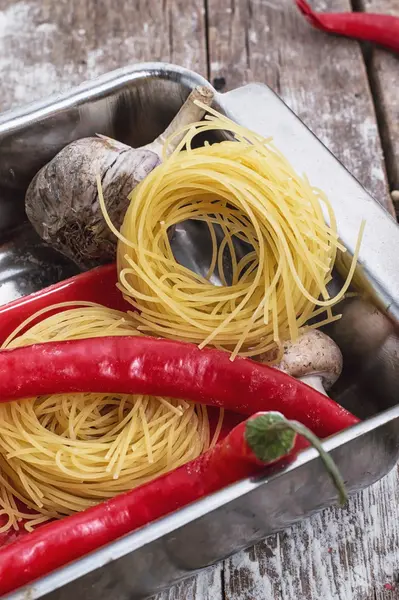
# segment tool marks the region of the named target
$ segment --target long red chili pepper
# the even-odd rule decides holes
[[[389,15],[353,12],[343,13],[321,13],[313,11],[309,4],[304,0],[295,0],[298,7],[311,25],[320,30],[330,33],[372,42],[378,44],[399,53],[399,18]]]
[[[234,428],[224,440],[196,459],[146,484],[85,511],[44,526],[0,550],[0,595],[8,593],[126,534],[186,505],[241,479],[261,472],[265,466],[279,463],[282,467],[294,458],[299,448],[297,434],[306,437],[319,451],[328,473],[338,490],[341,504],[346,501],[345,486],[335,464],[322,448],[317,438],[299,423],[287,421],[280,413],[258,413]]]
[[[180,398],[226,409],[248,415],[267,410],[281,411],[287,418],[299,421],[311,429],[320,437],[326,437],[358,422],[357,418],[332,400],[277,369],[238,356],[233,363],[226,352],[213,349],[200,350],[193,344],[161,339],[141,337],[105,337],[98,338],[44,343],[0,352],[0,402],[21,399],[39,395],[80,392],[131,393]]]

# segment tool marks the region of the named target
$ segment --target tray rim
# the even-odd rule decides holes
[[[32,124],[36,121],[46,118],[59,111],[74,107],[83,101],[93,100],[109,89],[110,91],[127,84],[146,75],[156,76],[157,74],[168,73],[184,82],[189,86],[202,85],[212,89],[216,99],[219,94],[203,76],[191,70],[169,62],[154,62],[150,61],[121,67],[105,73],[92,79],[86,80],[78,85],[61,92],[52,94],[48,97],[33,101],[17,107],[8,109],[0,113],[0,140],[2,135],[12,133],[21,127]]]

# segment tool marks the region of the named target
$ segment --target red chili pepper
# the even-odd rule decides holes
[[[329,398],[281,371],[245,358],[237,357],[232,363],[227,352],[211,349],[200,349],[194,344],[154,338],[138,337],[105,337],[99,338],[44,343],[0,352],[0,403],[40,395],[81,392],[122,393],[143,394],[179,398],[218,407],[248,415],[261,411],[280,411],[288,418],[300,421],[320,437],[326,437],[358,422],[357,418]]]
[[[353,12],[343,13],[319,13],[314,11],[305,0],[295,0],[298,7],[311,25],[320,30],[330,33],[372,42],[378,44],[399,53],[399,18],[389,15]]]
[[[196,459],[137,488],[87,510],[64,519],[44,526],[0,550],[0,595],[8,593],[128,533],[241,479],[261,473],[266,464],[284,466],[293,459],[304,442],[296,434],[303,436],[318,449],[327,471],[338,491],[341,504],[346,501],[345,486],[335,464],[322,448],[314,435],[298,423],[288,421],[279,413],[259,413],[236,426],[224,440]]]
[[[37,292],[21,298],[0,307],[0,344],[15,330],[20,323],[37,312],[57,303],[79,301],[81,300],[100,303],[105,306],[122,311],[133,310],[132,306],[126,302],[116,286],[118,278],[116,264],[111,264],[96,268],[55,284]],[[53,313],[49,311],[45,316],[49,316]],[[30,327],[36,322],[32,321]]]

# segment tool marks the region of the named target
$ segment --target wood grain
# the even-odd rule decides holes
[[[399,57],[385,50],[374,47],[371,54],[369,70],[372,88],[375,95],[376,105],[386,162],[389,180],[392,189],[399,190],[399,96],[398,92],[399,72]],[[399,17],[399,2],[395,0],[361,0],[360,5],[365,12],[387,14]],[[397,211],[399,206],[397,202]]]
[[[354,497],[346,510],[330,509],[277,536],[268,539],[250,550],[236,555],[226,563],[225,578],[225,597],[229,600],[271,599],[292,600],[299,598],[310,600],[372,600],[396,600],[399,596],[397,585],[398,566],[397,557],[397,546],[399,537],[398,520],[399,513],[396,501],[399,481],[396,469],[382,481]]]
[[[102,0],[75,0],[56,2],[49,0],[35,0],[19,2],[12,0],[0,0],[0,72],[2,76],[2,91],[0,99],[0,111],[58,92],[119,67],[142,61],[172,61],[196,70],[202,74],[207,75],[205,23],[203,4],[193,0],[166,0],[162,1],[137,0],[133,2]]]
[[[392,212],[392,205],[389,197],[384,162],[366,70],[358,43],[333,37],[312,29],[298,13],[291,0],[209,0],[209,9],[211,78],[222,77],[226,80],[226,88],[233,88],[247,81],[255,80],[269,84],[303,120],[336,156],[385,207]],[[326,2],[313,2],[313,7],[325,10],[348,11],[351,3],[347,0],[330,0]]]
[[[199,573],[196,577],[192,577],[173,587],[168,590],[153,597],[153,600],[224,600],[223,581],[223,563],[219,563],[214,567],[210,568]]]

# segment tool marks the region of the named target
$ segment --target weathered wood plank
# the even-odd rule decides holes
[[[223,583],[222,579],[223,573],[223,564],[221,563],[213,567],[201,572],[196,576],[184,581],[168,590],[153,597],[153,600],[224,600],[223,589]]]
[[[272,599],[291,600],[298,598],[309,600],[372,600],[394,600],[399,598],[397,583],[398,564],[397,559],[397,548],[399,536],[398,522],[399,512],[396,501],[399,481],[396,469],[382,481],[354,497],[346,510],[330,509],[291,529],[231,558],[226,564],[225,577],[226,600]]]
[[[0,0],[0,71],[2,75],[2,93],[0,104],[2,110],[36,99],[44,97],[53,92],[58,92],[115,68],[144,58],[147,52],[155,58],[170,58],[168,27],[169,15],[161,4],[115,2],[112,6],[102,0],[82,2],[75,0],[68,2],[15,2],[11,0]]]
[[[291,0],[209,0],[210,48],[211,78],[224,78],[227,90],[250,80],[264,81],[274,88],[316,134],[379,201],[392,212],[380,139],[365,67],[358,44],[348,40],[333,38],[311,29],[293,8]],[[348,510],[340,511],[331,509],[226,561],[224,579],[226,600],[317,599],[392,600],[399,597],[395,582],[398,507],[396,501],[399,491],[398,473],[395,469],[386,479],[351,499]],[[311,3],[320,10],[350,11],[350,3],[346,0],[329,0]]]
[[[196,1],[170,0],[159,1],[139,0],[132,2],[101,0],[76,0],[55,2],[34,0],[18,2],[11,0],[0,0],[0,70],[2,82],[2,91],[0,99],[0,111],[63,90],[116,68],[141,61],[172,61],[196,70],[205,75],[207,70],[205,24],[203,4]]]
[[[246,2],[238,0],[210,0],[209,5],[211,78],[222,77],[226,80],[227,88],[233,88],[250,80],[265,82],[273,88],[342,162],[385,207],[392,212],[392,205],[388,194],[385,169],[372,100],[364,64],[358,44],[341,38],[334,38],[312,29],[297,12],[291,0],[250,0]],[[330,0],[326,2],[312,2],[315,8],[345,11],[350,9],[350,0]]]
[[[390,52],[377,48],[373,48],[371,55],[369,71],[377,109],[389,180],[392,189],[399,190],[399,96],[398,92],[399,72],[399,58]],[[360,5],[365,12],[374,13],[389,14],[399,17],[399,4],[397,0],[361,0]],[[396,208],[399,209],[399,200]]]

